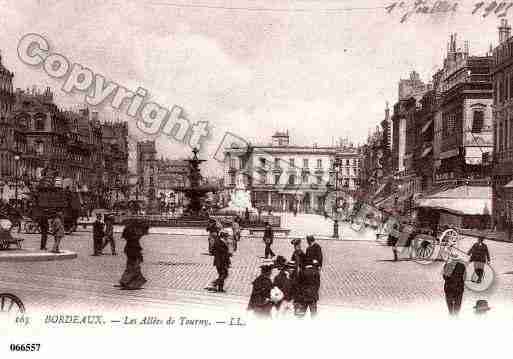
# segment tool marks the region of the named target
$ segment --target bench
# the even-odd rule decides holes
[[[17,238],[12,236],[9,230],[0,230],[0,250],[5,250],[9,249],[12,244],[16,244],[16,245],[18,249],[22,249],[22,244],[23,238]]]

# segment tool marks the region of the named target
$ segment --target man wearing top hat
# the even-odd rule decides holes
[[[225,280],[228,276],[228,270],[231,263],[230,259],[230,255],[228,246],[227,241],[229,234],[226,230],[221,230],[220,234],[215,239],[213,245],[213,252],[214,258],[213,265],[215,266],[218,273],[218,277],[214,284],[212,288],[208,290],[224,293],[224,284]]]

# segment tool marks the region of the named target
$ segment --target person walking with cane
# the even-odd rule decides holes
[[[113,227],[114,223],[114,217],[111,215],[106,215],[104,219],[105,225],[105,234],[104,236],[105,240],[102,247],[102,250],[110,243],[112,255],[117,255],[114,237],[114,231]]]
[[[104,235],[104,224],[101,219],[102,219],[102,216],[99,212],[96,216],[96,220],[93,224],[93,243],[94,251],[93,256],[98,256],[102,254],[102,247]]]
[[[467,253],[470,257],[470,262],[475,264],[474,265],[475,278],[473,274],[471,281],[477,283],[481,283],[484,273],[484,266],[486,263],[490,263],[490,256],[488,248],[486,244],[484,244],[484,236],[479,236],[477,242],[472,245],[471,249]]]
[[[264,231],[263,240],[265,244],[265,250],[264,255],[265,259],[268,259],[269,257],[274,258],[276,254],[272,251],[271,246],[273,244],[274,238],[274,233],[271,224],[268,222],[266,222]]]

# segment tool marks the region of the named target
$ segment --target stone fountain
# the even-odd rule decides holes
[[[201,210],[205,201],[204,200],[208,192],[214,192],[219,191],[217,187],[210,185],[201,185],[202,176],[199,167],[201,163],[206,161],[198,158],[199,149],[195,148],[193,150],[193,158],[188,160],[190,167],[189,181],[190,181],[189,187],[183,188],[177,188],[178,191],[183,192],[189,201],[186,211],[190,217],[197,217],[206,216],[206,214],[202,214]]]

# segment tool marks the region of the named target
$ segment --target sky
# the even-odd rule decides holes
[[[289,130],[292,143],[302,145],[332,145],[338,138],[347,137],[356,144],[364,142],[368,134],[384,117],[385,102],[397,102],[397,85],[400,78],[407,78],[412,70],[416,70],[424,81],[430,81],[432,74],[441,67],[450,33],[458,33],[458,40],[469,40],[471,55],[483,55],[491,44],[497,44],[499,19],[492,13],[484,18],[482,10],[472,14],[476,1],[459,1],[455,12],[448,14],[415,14],[401,24],[402,11],[398,7],[389,14],[385,8],[394,1],[362,0],[188,0],[116,1],[84,0],[74,2],[61,0],[8,1],[0,0],[0,35],[3,64],[15,73],[14,87],[50,86],[63,107],[77,108],[84,105],[84,94],[69,95],[59,90],[64,81],[50,78],[42,69],[25,65],[17,56],[17,45],[26,33],[37,33],[49,40],[52,50],[103,75],[108,79],[135,91],[139,86],[147,89],[151,100],[169,109],[176,105],[182,107],[191,122],[208,121],[211,133],[201,153],[202,158],[211,159],[227,130],[254,143],[267,143],[274,132]],[[140,139],[156,139],[159,155],[170,158],[190,156],[190,146],[161,134],[150,136],[137,129],[134,118],[101,105],[96,108],[102,118],[127,120],[133,137]],[[203,165],[207,175],[220,174],[221,165],[213,160]],[[414,1],[404,1],[410,7]]]

